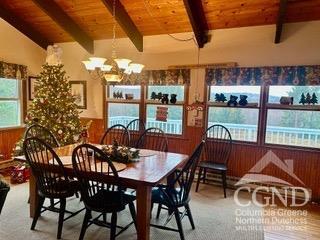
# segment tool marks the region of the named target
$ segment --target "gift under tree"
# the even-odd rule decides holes
[[[45,63],[42,67],[42,69],[35,84],[35,94],[34,99],[28,109],[26,120],[26,127],[36,123],[49,129],[54,135],[62,146],[64,145],[71,144],[78,140],[79,133],[81,132],[81,124],[79,114],[74,96],[71,93],[71,88],[68,79],[61,63],[61,50],[56,46],[50,46],[51,48],[48,47],[48,55]],[[22,138],[17,144],[14,150],[14,156],[16,151],[17,153],[21,147],[23,140]]]

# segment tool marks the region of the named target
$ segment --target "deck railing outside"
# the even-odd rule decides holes
[[[266,143],[289,145],[293,145],[311,147],[320,147],[320,130],[315,129],[299,128],[282,127],[274,126],[268,126],[266,133]],[[218,123],[223,125],[228,128],[234,140],[238,140],[255,142],[257,138],[257,125],[240,124],[222,123]],[[166,133],[173,134],[181,134],[183,126],[181,120],[168,120],[167,122],[163,122],[157,121],[152,118],[147,118],[147,128],[152,127],[157,127],[163,129]],[[131,120],[135,119],[135,117],[119,116],[115,117],[109,117],[109,126],[117,124],[122,124],[126,126]],[[209,122],[208,125],[210,126],[216,123],[213,122]]]

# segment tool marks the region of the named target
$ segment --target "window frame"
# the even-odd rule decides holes
[[[268,114],[268,110],[286,110],[309,111],[320,111],[320,106],[318,110],[313,108],[307,105],[302,105],[297,108],[294,108],[290,106],[279,105],[273,104],[268,104],[269,96],[269,92],[270,88],[269,85],[262,84],[260,90],[260,101],[258,107],[247,106],[235,107],[233,108],[258,108],[259,110],[257,130],[257,140],[256,142],[237,140],[232,140],[235,144],[255,146],[269,148],[286,149],[290,149],[306,151],[320,152],[320,148],[304,146],[288,145],[283,144],[267,143],[266,140],[267,120]],[[206,98],[206,109],[205,124],[205,128],[209,127],[208,126],[209,118],[209,107],[225,107],[223,106],[214,106],[213,102],[210,102],[210,98],[211,90],[210,86],[207,86],[205,100]]]
[[[19,113],[19,124],[17,125],[7,126],[1,127],[0,125],[0,131],[3,130],[19,128],[23,127],[23,120],[26,113],[25,112],[26,105],[24,97],[23,90],[25,89],[25,85],[21,80],[17,79],[9,79],[3,78],[3,79],[17,82],[17,90],[18,92],[17,97],[1,97],[0,95],[0,102],[9,101],[15,101],[18,103]]]
[[[237,143],[249,145],[261,145],[260,133],[261,129],[260,128],[261,116],[262,102],[263,88],[264,87],[260,86],[260,97],[258,106],[238,106],[236,107],[230,106],[231,107],[215,104],[214,101],[210,101],[211,91],[211,86],[207,86],[207,92],[206,90],[207,96],[205,96],[206,102],[206,106],[205,127],[205,131],[208,127],[209,119],[209,109],[212,108],[222,108],[249,109],[256,109],[258,110],[257,133],[257,137],[256,141],[248,141],[232,139],[233,143]]]
[[[148,100],[148,84],[143,83],[139,85],[141,90],[140,93],[140,99],[128,100],[123,101],[110,98],[109,96],[110,90],[110,85],[106,84],[103,88],[103,106],[104,106],[103,110],[104,128],[107,129],[108,127],[108,108],[109,103],[114,103],[139,104],[139,118],[143,120],[146,124],[147,116],[147,105],[167,105],[165,104],[152,102]],[[167,137],[175,139],[184,139],[186,134],[187,114],[186,107],[188,103],[189,95],[189,90],[190,86],[188,84],[184,84],[184,101],[180,101],[175,104],[168,104],[171,106],[182,106],[182,134],[174,134],[166,133]]]
[[[160,102],[154,102],[153,100],[149,100],[148,98],[149,94],[148,92],[149,86],[147,83],[145,86],[145,96],[144,101],[145,99],[144,110],[144,121],[147,126],[147,107],[148,105],[165,106],[181,106],[182,108],[182,130],[181,134],[177,134],[165,133],[168,137],[173,138],[184,138],[186,130],[187,118],[187,114],[186,107],[189,97],[189,86],[188,84],[180,85],[163,85],[164,87],[167,86],[167,87],[174,86],[183,86],[184,88],[184,100],[182,101],[178,101],[174,104],[163,104]],[[151,86],[159,86],[157,85],[150,85]]]
[[[104,89],[103,93],[104,105],[104,109],[103,113],[104,115],[103,120],[104,118],[104,123],[105,129],[109,129],[107,128],[111,126],[108,126],[109,112],[109,103],[124,104],[134,104],[139,106],[139,116],[137,116],[141,119],[142,114],[141,109],[142,104],[142,100],[144,96],[143,91],[143,85],[138,85],[136,86],[140,86],[140,99],[134,99],[130,100],[122,99],[114,99],[109,96],[110,92],[110,85],[105,84],[103,88]]]

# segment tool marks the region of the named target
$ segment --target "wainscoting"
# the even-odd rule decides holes
[[[16,143],[22,136],[24,132],[24,128],[16,128],[12,129],[0,130],[0,154],[3,154],[4,156],[4,160],[11,158],[12,150]]]
[[[241,178],[270,150],[278,156],[282,160],[291,159],[293,162],[293,169],[296,176],[304,183],[306,187],[312,189],[312,199],[319,202],[320,196],[320,152],[315,150],[314,151],[306,150],[300,150],[292,148],[278,147],[270,147],[235,143],[232,152],[229,162],[229,167],[228,176],[233,177]],[[202,132],[202,128],[187,127],[182,137],[169,136],[169,151],[190,154],[196,145],[200,140]],[[23,133],[24,129],[20,128],[18,129],[4,130],[0,131],[0,145],[1,153],[5,155],[5,159],[10,158],[13,146]],[[305,186],[299,182],[288,174],[271,163],[267,165],[260,173],[261,174],[271,175],[291,183],[295,186]],[[92,124],[89,131],[89,136],[90,142],[97,143],[99,142],[104,130],[104,123],[103,119],[97,119],[83,118],[81,122],[85,123],[90,120],[92,120]]]

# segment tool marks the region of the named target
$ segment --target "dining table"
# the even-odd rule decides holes
[[[188,155],[169,152],[163,152],[145,149],[140,149],[139,157],[136,161],[126,164],[123,168],[120,165],[118,173],[121,185],[125,187],[135,189],[136,191],[137,219],[137,239],[142,240],[150,240],[150,226],[151,200],[152,188],[163,182],[167,179],[173,177],[174,171],[184,165],[188,159]],[[54,148],[55,151],[60,158],[64,159],[63,163],[68,176],[75,177],[71,160],[72,153],[74,148],[80,144],[72,144],[62,147]],[[36,207],[39,200],[38,197],[36,180],[31,171],[29,182],[30,206],[30,217],[34,217]],[[25,156],[17,156],[14,160],[26,161]],[[106,176],[105,181],[110,182],[110,176]],[[92,144],[101,149],[103,145]]]

